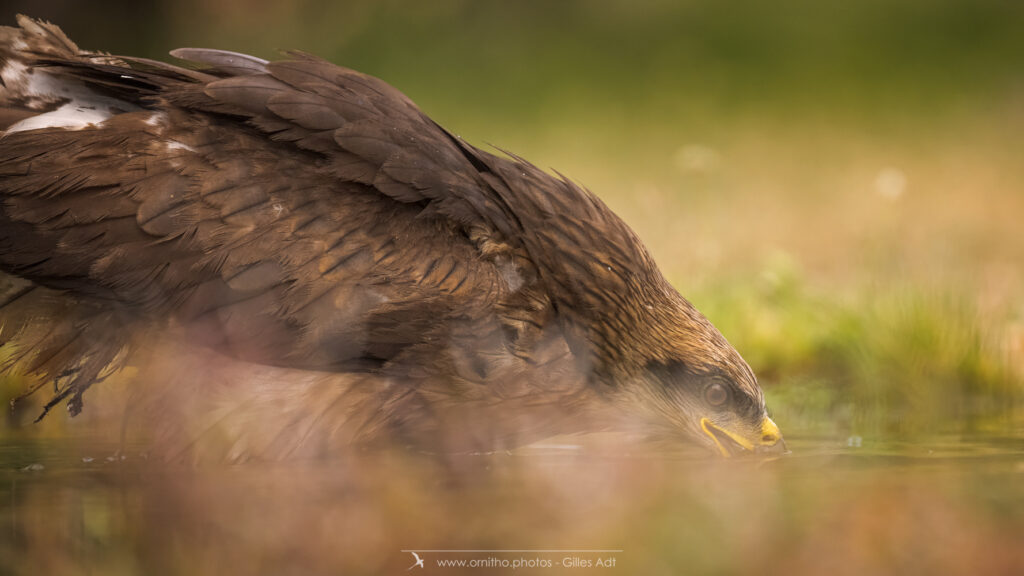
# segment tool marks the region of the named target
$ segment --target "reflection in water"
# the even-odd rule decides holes
[[[944,442],[849,449],[840,442],[793,441],[794,454],[773,460],[717,460],[696,453],[636,450],[597,445],[551,444],[503,454],[441,457],[394,451],[367,452],[305,463],[184,466],[152,462],[131,449],[115,456],[113,447],[62,442],[13,446],[0,459],[0,565],[13,574],[379,574],[405,572],[414,560],[405,550],[493,550],[610,549],[616,565],[603,572],[624,574],[741,573],[838,574],[917,573],[1020,573],[1024,566],[1019,536],[1024,526],[1024,438]],[[512,573],[499,565],[502,559],[539,559],[553,563],[550,569],[534,568],[528,573],[591,573],[602,553],[422,553],[428,573]],[[476,558],[481,568],[439,568],[438,560]],[[35,462],[43,470],[22,470]]]

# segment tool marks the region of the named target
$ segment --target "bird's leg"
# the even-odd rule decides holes
[[[60,389],[60,384],[61,380],[67,378],[67,377],[76,375],[82,369],[79,367],[73,367],[62,371],[55,376],[53,381],[54,393],[55,394],[59,393]]]
[[[100,375],[101,370],[107,363],[106,359],[92,357],[77,367],[61,372],[55,380],[55,395],[47,403],[35,421],[37,423],[43,419],[53,407],[69,396],[72,396],[67,405],[70,416],[75,416],[80,413],[83,405],[82,396],[84,392],[94,384],[104,381],[110,374]],[[62,388],[56,387],[56,380],[73,374],[75,376],[72,381]]]

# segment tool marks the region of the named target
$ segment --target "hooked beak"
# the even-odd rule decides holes
[[[736,449],[751,452],[768,452],[787,453],[785,442],[778,427],[769,417],[765,416],[762,422],[759,436],[753,440],[716,425],[709,418],[702,418],[700,423],[703,432],[711,438],[723,457],[731,457]]]

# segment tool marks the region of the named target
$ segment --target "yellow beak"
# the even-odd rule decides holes
[[[761,423],[760,436],[754,441],[734,432],[716,425],[708,418],[701,418],[701,428],[713,441],[720,452],[725,457],[730,457],[732,453],[724,442],[723,436],[745,450],[752,452],[760,448],[766,448],[776,446],[781,440],[783,449],[785,446],[780,429],[767,415]]]

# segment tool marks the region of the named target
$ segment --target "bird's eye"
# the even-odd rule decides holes
[[[726,402],[728,398],[728,392],[720,383],[712,383],[705,388],[704,395],[706,401],[712,406],[720,406]]]

